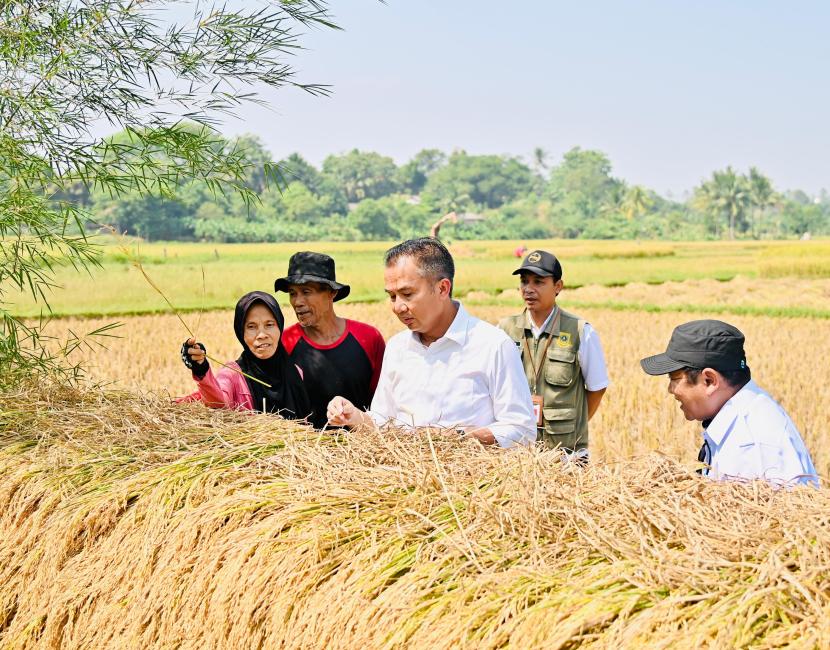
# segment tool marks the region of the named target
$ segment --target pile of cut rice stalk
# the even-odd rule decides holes
[[[776,492],[761,484],[721,484],[697,477],[691,470],[657,454],[631,463],[577,467],[562,464],[555,452],[490,450],[434,432],[322,433],[274,418],[208,410],[197,404],[173,406],[153,397],[28,386],[0,396],[0,648],[422,648],[830,647],[830,500],[826,492],[803,488]]]

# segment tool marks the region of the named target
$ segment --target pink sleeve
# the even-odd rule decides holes
[[[197,401],[201,401],[202,397],[199,391],[197,390],[192,393],[185,396],[175,398],[173,403],[187,403]]]
[[[219,371],[215,376],[211,368],[201,380],[193,376],[197,383],[202,400],[208,406],[214,408],[224,408],[253,410],[253,404],[250,391],[244,378],[239,372],[234,370],[238,367],[233,361]]]

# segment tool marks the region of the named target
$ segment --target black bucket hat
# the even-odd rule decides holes
[[[665,352],[642,359],[640,363],[644,371],[651,375],[667,374],[687,367],[696,368],[712,368],[718,371],[730,371],[748,368],[744,348],[745,337],[736,327],[718,320],[707,319],[688,322],[678,326],[674,329]]]
[[[327,285],[336,291],[334,302],[347,297],[350,292],[350,286],[336,282],[335,263],[333,258],[325,254],[308,251],[301,251],[291,256],[286,277],[278,278],[275,282],[275,290],[287,292],[289,284],[304,284],[310,282],[315,282]]]

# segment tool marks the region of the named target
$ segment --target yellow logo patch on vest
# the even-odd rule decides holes
[[[541,254],[537,251],[530,253],[527,257],[527,262],[534,263],[535,263],[541,260]]]
[[[566,332],[560,332],[557,338],[556,343],[557,347],[564,348],[569,348],[573,346],[573,343],[571,338],[571,334]]]

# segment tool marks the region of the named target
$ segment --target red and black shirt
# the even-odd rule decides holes
[[[328,404],[332,398],[339,395],[349,400],[357,407],[364,410],[369,408],[379,378],[385,347],[385,342],[380,332],[374,327],[365,323],[346,319],[346,326],[340,338],[332,344],[321,345],[306,337],[300,325],[296,324],[283,331],[282,342],[292,361],[303,370],[304,383],[312,405],[312,423],[317,428],[324,426],[327,420],[326,412]]]

